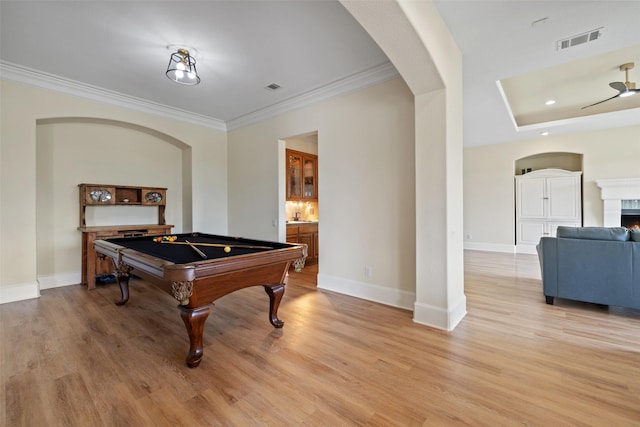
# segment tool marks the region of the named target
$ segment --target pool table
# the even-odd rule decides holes
[[[284,280],[291,263],[305,258],[307,254],[306,245],[264,241],[199,233],[174,234],[175,241],[168,241],[169,236],[150,236],[94,240],[94,248],[99,257],[111,257],[116,267],[116,275],[121,291],[121,297],[115,304],[122,305],[129,300],[129,278],[132,273],[157,285],[170,294],[179,302],[180,315],[186,327],[190,342],[190,347],[186,360],[187,366],[194,368],[200,364],[203,354],[203,329],[214,301],[237,290],[252,286],[262,285],[269,298],[269,321],[275,328],[282,328],[283,322],[277,317],[277,311],[284,293]]]

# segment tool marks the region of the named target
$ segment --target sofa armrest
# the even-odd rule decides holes
[[[553,297],[558,296],[558,288],[557,239],[552,237],[542,237],[536,247],[538,254],[541,269],[541,273],[543,288],[543,292],[546,297]],[[547,302],[549,302],[549,298],[547,298]]]

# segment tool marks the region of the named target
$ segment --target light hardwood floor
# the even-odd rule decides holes
[[[546,305],[541,290],[539,267],[536,256],[465,252],[465,286],[468,314],[454,331],[447,332],[412,323],[411,312],[316,289],[313,284],[317,266],[291,275],[279,314],[285,325],[280,331],[272,328],[267,319],[267,297],[262,288],[248,288],[218,300],[207,322],[204,335],[205,353],[201,366],[193,370],[183,363],[189,342],[173,298],[144,281],[134,279],[130,303],[120,308],[112,303],[120,295],[116,285],[102,285],[92,292],[79,285],[43,291],[40,299],[0,305],[1,426],[184,426],[217,425],[246,426],[330,426],[353,425],[390,426],[515,426],[640,426],[640,312],[560,300],[553,306]]]

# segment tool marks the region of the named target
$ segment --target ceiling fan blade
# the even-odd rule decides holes
[[[608,85],[614,89],[619,91],[620,92],[624,92],[628,89],[625,83],[621,82],[612,82]]]
[[[595,103],[581,108],[582,109],[583,109],[597,105],[613,99],[619,97],[620,94],[618,94],[609,98]]]

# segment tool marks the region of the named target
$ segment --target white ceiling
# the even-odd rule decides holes
[[[2,0],[0,4],[0,59],[5,62],[129,96],[226,122],[232,121],[280,102],[361,77],[397,76],[386,56],[342,5],[335,1],[14,1]],[[197,69],[202,81],[197,87],[175,84],[164,75],[171,55],[166,46],[173,44],[190,46],[196,49]],[[282,88],[274,92],[264,88],[273,82]]]
[[[466,146],[471,146],[535,138],[543,131],[549,131],[552,135],[640,124],[640,109],[629,109],[628,103],[635,102],[635,107],[640,107],[640,94],[623,100],[618,98],[587,111],[580,107],[611,97],[617,93],[607,85],[612,81],[624,81],[619,65],[626,62],[636,62],[636,68],[630,72],[630,80],[640,83],[640,0],[623,1],[606,0],[596,1],[537,1],[515,0],[488,1],[476,0],[436,0],[435,3],[463,54],[464,104],[464,140]],[[556,41],[602,27],[603,37],[595,41],[560,51],[556,49]],[[498,82],[511,79],[510,94],[506,93],[509,105],[499,89]],[[518,126],[512,112],[516,114],[526,112],[525,124]],[[545,106],[543,100],[554,98],[558,102],[550,108]],[[624,55],[614,53],[624,49]],[[608,112],[622,108],[628,108],[622,111]],[[532,23],[547,18],[537,25]]]
[[[393,77],[398,74],[378,46],[337,1],[321,1],[12,1],[0,0],[0,69],[4,78],[27,79],[104,99],[155,108],[166,114],[198,119],[205,124],[230,129],[259,118],[325,97]],[[630,80],[640,82],[640,0],[614,1],[438,0],[434,1],[464,55],[464,139],[467,146],[536,138],[542,129],[557,134],[640,123],[640,104],[629,104],[634,97],[609,101],[579,117],[580,107],[615,95],[608,82],[624,80],[618,62],[636,62],[636,68],[630,72]],[[164,76],[172,43],[197,48],[197,68],[203,82],[196,86],[177,85]],[[602,39],[562,51],[556,51],[556,41],[602,26]],[[553,110],[538,104],[538,97],[552,96],[558,101]],[[274,82],[283,88],[274,92],[263,88]],[[611,111],[627,105],[625,111]],[[531,25],[544,17],[543,23]]]

